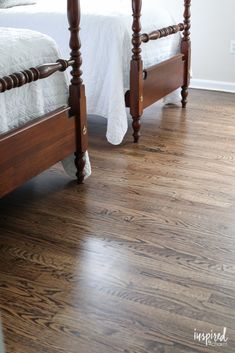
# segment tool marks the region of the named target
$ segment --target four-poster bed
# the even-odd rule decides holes
[[[154,31],[148,34],[141,34],[141,18],[142,0],[132,0],[133,22],[133,31],[132,42],[133,46],[130,73],[130,90],[127,91],[125,96],[126,106],[130,108],[130,113],[133,119],[133,136],[136,143],[139,141],[141,125],[140,120],[144,109],[178,88],[182,86],[182,107],[185,108],[187,103],[188,90],[190,78],[191,45],[190,36],[191,0],[184,0],[184,22]],[[183,35],[181,47],[181,53],[161,63],[143,70],[143,63],[141,55],[141,47],[142,43],[147,43],[152,40],[157,40],[163,37],[166,37],[181,31],[183,31]]]
[[[0,79],[0,94],[13,89],[20,90],[22,86],[41,79],[45,79],[57,72],[64,71],[69,67],[73,67],[71,73],[72,77],[69,89],[69,101],[67,107],[64,106],[15,129],[0,135],[0,197],[8,193],[20,185],[53,165],[73,153],[75,153],[75,163],[77,171],[77,181],[82,184],[84,178],[85,156],[88,143],[85,90],[81,76],[82,74],[81,68],[82,60],[80,50],[81,45],[79,36],[80,14],[80,0],[67,0],[67,15],[70,28],[70,44],[71,54],[69,60],[59,60],[55,63],[49,64],[45,64],[6,76]],[[17,104],[17,102],[12,102],[12,104]]]

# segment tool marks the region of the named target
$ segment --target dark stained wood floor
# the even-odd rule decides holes
[[[111,146],[105,140],[105,122],[102,118],[90,120],[90,154],[94,175],[82,186],[77,186],[65,175],[61,167],[55,167],[20,188],[0,201],[0,305],[8,353],[162,353],[235,352],[235,113],[235,95],[202,91],[191,91],[190,103],[186,111],[171,106],[164,108],[159,104],[145,112],[142,131],[143,135],[139,146],[131,143],[131,129],[122,146]],[[226,347],[207,347],[193,340],[194,328],[199,332],[221,331],[227,327],[228,342]]]

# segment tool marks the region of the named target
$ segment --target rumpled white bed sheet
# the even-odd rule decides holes
[[[83,64],[83,77],[86,87],[88,113],[102,116],[107,118],[107,140],[113,144],[120,144],[127,130],[128,124],[128,113],[125,107],[124,94],[129,87],[129,67],[131,56],[131,25],[132,21],[131,10],[131,0],[81,0],[82,10],[81,33]],[[2,26],[10,26],[28,28],[40,31],[49,35],[57,41],[63,57],[68,57],[69,53],[68,42],[69,35],[66,14],[66,0],[38,0],[37,5],[18,7],[0,11],[0,22]],[[144,66],[148,67],[169,58],[180,51],[180,33],[166,38],[142,45]],[[174,24],[175,20],[167,10],[160,7],[156,0],[143,0],[142,32],[147,32]],[[179,91],[167,97],[167,103],[174,103],[179,100]]]
[[[16,89],[11,90],[0,94],[0,134],[5,133],[47,113],[63,106],[67,106],[68,98],[68,83],[67,76],[63,73],[57,73],[46,79],[34,82]],[[29,30],[23,29],[6,28],[0,27],[0,77],[7,75],[45,63],[52,62],[56,62],[59,56],[57,46],[53,39],[40,33]],[[74,159],[72,156],[71,163],[68,167],[69,174],[75,175]],[[88,156],[87,155],[86,174],[88,177],[90,173],[90,165]]]

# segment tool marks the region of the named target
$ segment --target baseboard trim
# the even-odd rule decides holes
[[[191,83],[190,86],[191,88],[200,89],[210,90],[217,91],[221,91],[226,92],[235,93],[235,83],[231,82],[214,81],[210,80],[195,79],[191,79]]]

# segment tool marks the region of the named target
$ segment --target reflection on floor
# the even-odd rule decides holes
[[[235,254],[235,189],[234,185],[235,159],[235,104],[234,95],[201,91],[192,91],[188,109],[183,111],[178,107],[157,105],[146,111],[143,119],[142,136],[139,146],[132,144],[131,128],[122,146],[111,146],[105,140],[105,122],[102,118],[90,119],[90,154],[93,171],[92,177],[82,186],[76,186],[58,165],[20,188],[0,201],[0,304],[8,353],[153,353],[179,353],[214,352],[235,353],[235,268],[234,264]],[[194,332],[222,332],[226,326],[228,339],[227,346],[206,346],[194,339]]]

